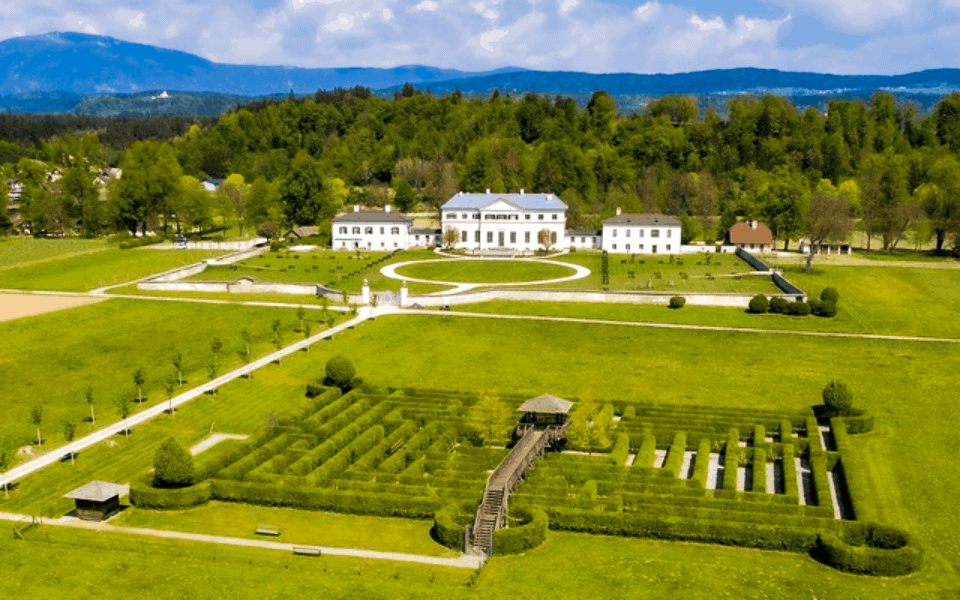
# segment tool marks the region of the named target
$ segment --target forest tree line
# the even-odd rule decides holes
[[[32,139],[12,134],[0,115],[0,158],[6,178],[17,178],[24,187],[19,217],[33,231],[74,231],[91,236],[118,231],[196,231],[224,222],[244,230],[272,232],[299,225],[318,225],[328,233],[330,220],[349,203],[375,207],[391,203],[401,210],[431,212],[458,191],[557,193],[568,205],[568,229],[596,228],[619,207],[625,212],[662,212],[683,218],[685,239],[718,240],[738,218],[765,221],[781,242],[813,236],[812,221],[827,218],[856,221],[871,243],[888,250],[908,239],[922,244],[935,239],[938,250],[958,242],[960,223],[960,95],[946,96],[928,116],[882,92],[869,102],[832,100],[825,114],[811,107],[802,112],[778,96],[733,98],[723,119],[711,109],[699,119],[695,99],[671,95],[649,103],[643,115],[619,116],[612,97],[596,91],[583,111],[572,98],[494,95],[488,99],[468,99],[457,93],[438,99],[406,85],[392,100],[377,97],[365,88],[317,93],[314,97],[249,103],[225,114],[215,122],[181,121],[179,131],[131,142],[102,126]],[[124,173],[101,194],[89,173],[114,165]],[[216,194],[206,193],[199,183],[206,179],[227,179]],[[64,176],[54,183],[43,176],[55,166]]]

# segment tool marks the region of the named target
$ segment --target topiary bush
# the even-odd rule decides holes
[[[823,389],[822,396],[823,401],[826,406],[838,412],[844,413],[849,411],[852,407],[853,403],[853,397],[852,393],[844,383],[838,380],[831,380],[829,384]]]
[[[819,299],[822,301],[829,301],[835,304],[839,301],[840,297],[839,293],[837,289],[832,287],[826,287],[821,293]]]
[[[154,458],[154,470],[153,486],[161,488],[179,488],[191,485],[195,478],[195,471],[193,463],[193,457],[172,437],[166,440],[157,451]]]
[[[828,318],[832,318],[836,316],[837,312],[837,307],[835,302],[830,300],[822,300],[817,303],[815,307],[812,306],[812,313],[818,316]]]
[[[785,314],[795,316],[809,316],[811,313],[811,305],[802,301],[797,301],[799,302],[788,303]]]
[[[785,314],[788,308],[787,308],[790,303],[784,298],[780,297],[775,297],[770,300],[769,305],[769,312],[777,314]]]
[[[749,312],[756,314],[766,313],[769,307],[769,302],[765,294],[756,294],[750,301],[748,307]]]
[[[669,303],[670,308],[674,309],[678,309],[684,307],[686,303],[686,299],[681,296],[675,296],[670,298]]]
[[[334,385],[345,391],[351,388],[356,372],[352,362],[346,357],[341,354],[334,357],[329,360],[326,365],[326,377],[325,384]]]
[[[495,554],[516,554],[539,546],[545,541],[549,522],[547,513],[543,509],[535,507],[526,511],[521,509],[513,511],[523,520],[528,520],[525,524],[519,526],[500,529],[494,532],[493,550]]]

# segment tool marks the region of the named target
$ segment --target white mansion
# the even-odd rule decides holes
[[[590,248],[625,254],[680,254],[680,222],[672,217],[656,214],[622,214],[618,208],[616,216],[604,221],[602,231],[566,230],[566,204],[553,194],[526,194],[523,189],[517,194],[491,194],[488,189],[486,193],[457,193],[441,207],[441,229],[415,229],[411,218],[392,211],[389,205],[382,211],[362,211],[355,205],[353,211],[336,217],[332,224],[332,248],[339,249],[391,250],[437,246],[456,235],[455,248],[474,251],[495,250],[533,251],[545,247],[544,238],[549,234],[549,248]]]

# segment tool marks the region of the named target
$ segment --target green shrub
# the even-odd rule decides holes
[[[656,438],[649,429],[644,429],[643,434],[642,443],[634,461],[633,466],[652,468],[656,449]]]
[[[837,308],[836,303],[829,300],[822,300],[818,302],[815,310],[811,306],[813,314],[821,317],[830,318],[835,317],[837,313]]]
[[[756,314],[766,313],[769,306],[769,302],[765,294],[756,294],[750,301],[748,307],[749,312]]]
[[[326,365],[326,382],[336,386],[343,390],[349,389],[356,374],[355,368],[350,360],[342,355],[337,355],[329,360]]]
[[[191,485],[195,479],[195,471],[192,456],[172,437],[166,440],[155,453],[154,462],[153,486],[160,488],[178,488]]]
[[[523,520],[527,520],[525,524],[518,526],[499,529],[494,532],[493,551],[497,554],[514,554],[538,547],[545,541],[549,522],[548,515],[543,509],[533,508],[528,511],[520,510],[513,510]]]
[[[677,432],[670,447],[667,458],[663,467],[664,471],[668,472],[672,478],[678,478],[683,461],[686,448],[686,432]]]
[[[463,510],[460,504],[454,503],[445,506],[434,514],[433,536],[444,546],[460,551],[464,549],[465,545],[464,534],[466,525],[472,520],[470,515]]]
[[[900,576],[915,572],[922,566],[923,553],[918,540],[908,533],[894,528],[872,523],[846,523],[844,528],[838,533],[827,531],[820,533],[817,549],[818,558],[826,564],[841,571],[878,576]]]
[[[686,303],[685,297],[679,296],[675,296],[670,298],[669,303],[669,307],[673,309],[678,309],[684,307]]]
[[[131,504],[140,508],[163,510],[176,510],[188,508],[207,502],[211,496],[211,485],[209,481],[205,481],[193,486],[176,489],[159,489],[143,484],[134,483],[130,488],[129,499]]]
[[[769,305],[769,312],[776,314],[786,314],[786,312],[790,303],[785,299],[781,297],[775,297],[770,300]]]
[[[622,433],[617,435],[613,448],[609,456],[609,459],[612,464],[621,466],[625,464],[630,450],[630,436]]]
[[[811,312],[811,305],[805,302],[799,301],[797,302],[789,303],[787,304],[785,314],[795,316],[809,316]]]
[[[761,493],[766,493],[766,453],[765,449],[761,447],[754,448],[752,467],[753,473],[753,481],[751,491]]]
[[[839,293],[835,288],[831,287],[826,287],[821,293],[819,297],[820,301],[827,301],[831,302],[835,304],[839,301],[840,297]]]
[[[829,384],[823,389],[822,396],[824,405],[840,413],[844,413],[852,409],[853,399],[852,393],[844,383],[838,380],[831,380]]]
[[[711,449],[711,440],[707,437],[703,437],[699,442],[694,467],[694,471],[689,484],[704,490],[709,472],[709,461]]]
[[[799,495],[794,445],[784,445],[782,451],[782,461],[784,484],[785,497],[795,503],[798,501]]]

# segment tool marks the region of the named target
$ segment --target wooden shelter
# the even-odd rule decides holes
[[[75,500],[76,508],[75,512],[77,517],[84,520],[97,521],[104,520],[120,509],[120,496],[125,495],[129,490],[129,486],[100,481],[93,481],[68,493],[63,497]]]
[[[524,413],[517,427],[517,434],[521,436],[531,429],[548,430],[553,434],[565,433],[567,426],[567,414],[572,407],[573,403],[549,394],[543,394],[524,403],[518,410]],[[552,441],[556,435],[550,435]]]

